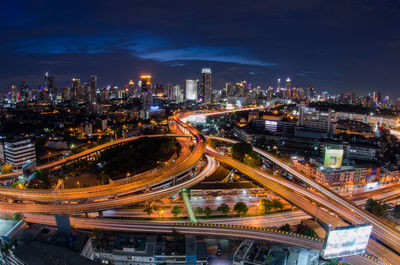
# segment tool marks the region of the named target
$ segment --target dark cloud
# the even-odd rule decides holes
[[[35,0],[31,1],[6,1],[0,11],[0,87],[3,92],[12,84],[27,80],[36,86],[43,82],[43,72],[49,71],[56,76],[56,85],[61,86],[69,84],[71,77],[79,76],[83,79],[91,74],[99,75],[99,84],[113,83],[121,85],[145,72],[152,73],[159,83],[176,82],[183,83],[184,78],[197,78],[202,67],[211,67],[213,71],[213,86],[220,89],[226,81],[250,80],[254,84],[273,85],[278,77],[292,77],[294,84],[305,86],[312,85],[318,89],[336,92],[353,91],[365,93],[371,90],[377,90],[398,97],[396,77],[400,68],[400,24],[399,20],[400,2],[395,0],[326,1],[318,0],[297,1],[293,0],[218,1],[204,0],[200,2],[139,0],[113,1],[104,0],[66,1]]]

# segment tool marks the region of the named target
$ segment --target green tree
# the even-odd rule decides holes
[[[195,213],[199,215],[203,215],[204,211],[203,212],[203,208],[200,207],[196,207],[194,211],[195,211]]]
[[[245,154],[245,156],[243,158],[243,163],[244,163],[249,166],[254,167],[258,166],[260,163],[260,156],[256,153],[253,151],[249,152],[251,153]]]
[[[174,206],[171,211],[171,212],[175,218],[180,214],[182,213],[182,207],[180,206]]]
[[[313,228],[309,227],[307,227],[303,228],[301,231],[300,229],[300,234],[301,234],[312,237],[318,237],[317,234]]]
[[[144,212],[149,216],[152,214],[154,209],[153,208],[150,204],[146,204],[143,210],[143,212]]]
[[[242,216],[246,214],[248,212],[248,208],[246,204],[243,202],[237,202],[239,203],[235,203],[237,204],[235,205],[233,210],[235,211],[238,216]]]
[[[16,212],[18,213],[14,213],[13,218],[13,220],[18,221],[23,219],[24,217],[22,213]]]
[[[273,206],[272,201],[267,199],[263,199],[261,202],[264,212],[264,214],[266,214],[272,210]]]
[[[286,225],[282,225],[279,229],[279,230],[289,232],[291,232],[291,228],[290,224],[284,224]]]
[[[6,174],[11,173],[13,169],[12,165],[5,163],[7,164],[2,165],[1,168],[1,174]]]
[[[277,199],[273,199],[272,202],[272,207],[276,209],[282,210],[284,207],[283,202],[282,204],[281,200]]]
[[[382,204],[377,200],[371,198],[367,200],[365,207],[366,210],[378,216],[380,216],[384,217],[387,215],[388,205],[384,204]]]
[[[225,203],[223,203],[217,208],[217,212],[218,211],[222,213],[226,216],[229,212],[230,211],[230,207]]]
[[[235,143],[232,147],[232,157],[240,161],[243,161],[244,156],[252,152],[252,145],[248,143],[241,141],[243,142]]]
[[[208,207],[207,206],[204,210],[204,215],[205,213],[206,217],[210,217],[212,212],[212,210]]]

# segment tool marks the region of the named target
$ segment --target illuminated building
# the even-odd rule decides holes
[[[81,99],[82,90],[82,86],[80,80],[81,79],[73,78],[72,81],[72,87],[71,100],[74,102],[80,101]]]
[[[306,107],[303,101],[300,103],[299,110],[298,127],[296,127],[295,136],[309,138],[328,138],[334,135],[336,130],[336,116],[334,111],[330,111],[326,112],[318,111],[314,108],[310,108]]]
[[[197,101],[197,88],[198,80],[186,80],[185,85],[185,98],[186,100],[190,100]]]
[[[203,68],[201,74],[201,87],[200,85],[198,100],[202,103],[211,103],[212,88],[211,85],[211,69],[209,68]]]
[[[89,101],[93,103],[94,102],[96,102],[97,97],[96,93],[97,89],[97,77],[96,75],[92,75],[90,81],[90,86]]]
[[[16,89],[18,88],[14,85],[11,86],[11,91],[10,98],[11,102],[17,102],[18,89]]]
[[[281,89],[281,80],[279,77],[277,80],[277,93],[279,93]]]
[[[141,88],[141,92],[144,93],[142,92],[147,92],[151,90],[151,77],[153,76],[149,75],[142,75],[140,76],[141,86],[140,84]]]
[[[14,168],[19,169],[21,168],[23,164],[27,162],[28,160],[32,161],[36,161],[35,144],[29,139],[25,139],[23,140],[17,140],[5,142],[3,146],[4,154],[4,162],[13,165]]]
[[[286,95],[289,99],[290,98],[292,97],[291,84],[291,80],[292,79],[288,78],[286,80]]]
[[[67,86],[63,88],[62,91],[62,99],[63,101],[67,101],[71,100],[71,88]]]

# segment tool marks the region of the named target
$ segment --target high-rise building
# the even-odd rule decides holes
[[[176,102],[179,103],[183,102],[183,98],[184,98],[181,88],[182,87],[178,84],[176,84],[175,86],[174,84],[173,91],[173,97]]]
[[[169,83],[167,85],[167,94],[166,92],[167,96],[168,101],[169,100],[173,100],[173,94],[174,96],[173,91],[173,84]]]
[[[289,99],[290,98],[292,97],[291,84],[291,79],[288,77],[286,80],[286,95]]]
[[[96,92],[97,90],[97,77],[96,75],[92,75],[90,81],[90,96],[89,101],[93,103],[94,102],[96,102],[97,98]]]
[[[11,102],[17,102],[18,98],[17,99],[18,93],[18,91],[17,86],[13,85],[12,84],[11,89],[10,98]]]
[[[185,85],[185,99],[188,100],[196,101],[198,100],[197,96],[198,96],[197,92],[197,88],[198,80],[186,80]]]
[[[65,101],[70,101],[71,99],[71,88],[68,86],[64,87],[62,89],[62,100]]]
[[[141,86],[141,92],[147,92],[151,91],[151,80],[152,76],[150,75],[142,75],[140,76]]]
[[[209,68],[203,68],[201,74],[201,85],[199,91],[199,95],[198,100],[203,103],[211,103],[212,88],[211,85],[211,69]]]
[[[81,79],[73,78],[72,81],[72,91],[71,100],[74,102],[80,101],[82,96],[82,86],[80,80]]]
[[[279,77],[277,80],[277,92],[279,93],[281,89],[281,80]]]

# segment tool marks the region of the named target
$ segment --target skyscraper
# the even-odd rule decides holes
[[[149,75],[142,75],[140,76],[141,82],[141,92],[147,92],[151,90],[151,77],[153,76]]]
[[[80,80],[81,79],[73,78],[72,81],[72,95],[71,100],[74,102],[80,101],[81,99],[82,90],[82,86]]]
[[[185,98],[186,100],[190,100],[197,101],[197,86],[198,80],[186,80],[185,85]]]
[[[96,93],[97,89],[97,77],[96,75],[92,75],[91,77],[90,84],[90,90],[89,101],[93,103],[96,102],[97,97]]]
[[[209,68],[203,68],[201,74],[201,86],[199,90],[199,95],[198,100],[203,103],[211,103],[212,88],[211,85],[211,69]]]
[[[290,98],[292,97],[291,84],[291,79],[288,77],[286,80],[286,95],[289,99]]]
[[[71,88],[67,86],[65,87],[63,87],[62,90],[62,99],[63,101],[67,101],[71,100]]]

